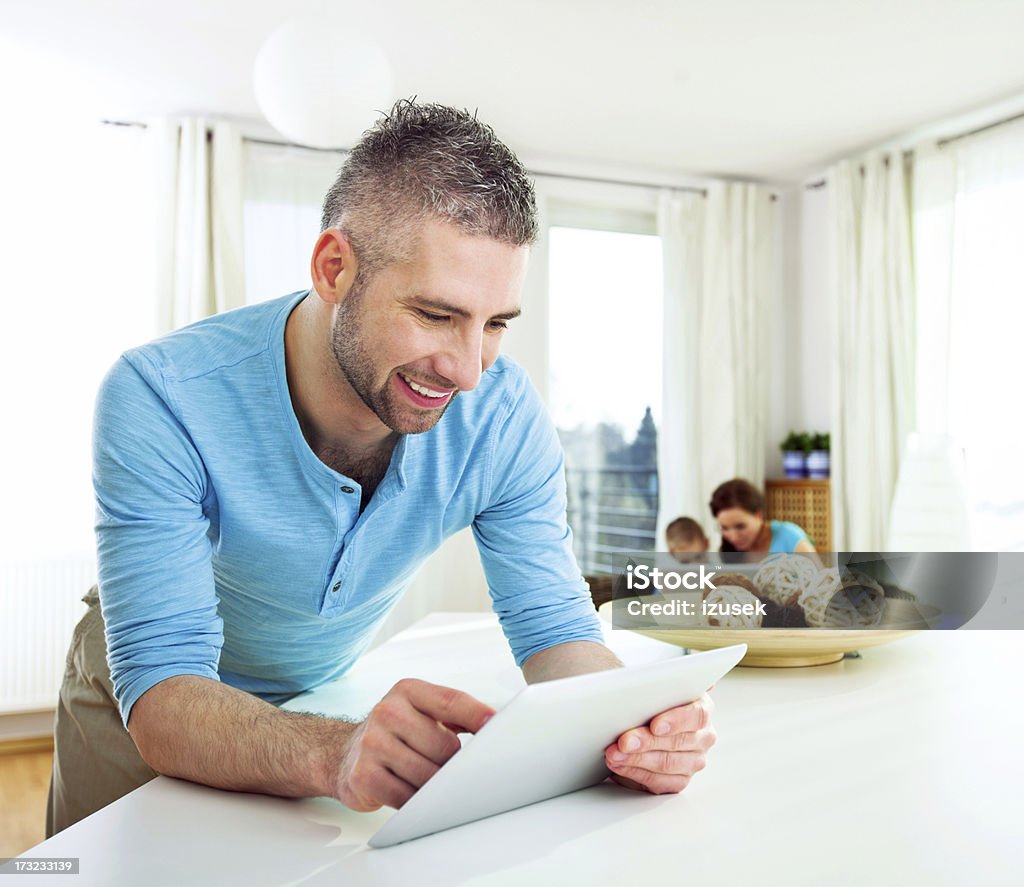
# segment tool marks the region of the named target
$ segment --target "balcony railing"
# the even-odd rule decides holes
[[[658,502],[658,478],[656,469],[649,466],[616,466],[596,469],[566,467],[568,495],[568,520],[574,535],[574,550],[581,570],[586,574],[614,572],[614,555],[654,550]]]

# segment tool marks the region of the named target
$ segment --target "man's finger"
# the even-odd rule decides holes
[[[378,809],[383,805],[399,808],[415,793],[416,788],[395,775],[379,762],[359,759],[347,775],[339,800],[351,809],[361,812],[370,812]]]
[[[665,739],[678,734],[693,733],[709,728],[714,703],[706,695],[692,703],[665,711],[654,717],[649,726],[636,727],[622,734],[617,741],[620,750],[624,752],[636,752],[653,747],[665,748]]]
[[[622,754],[627,763],[640,754],[654,750],[680,752],[687,751],[708,752],[717,740],[717,734],[713,727],[694,733],[679,733],[656,737],[649,734],[640,742],[640,748],[633,752],[622,751],[624,743],[620,740],[605,748],[605,755]]]
[[[654,743],[654,739],[648,727],[639,727],[627,731],[620,736],[614,745],[616,746],[618,751],[628,754],[638,753],[644,749],[652,747]]]
[[[390,737],[395,737],[415,752],[438,766],[442,765],[462,747],[456,734],[436,720],[424,714],[414,706],[413,702],[400,692],[391,692],[371,711],[368,721],[370,728],[365,733],[363,744],[365,749],[379,758],[383,757],[382,745]]]
[[[441,724],[410,707],[410,711],[415,720],[405,731],[398,732],[398,737],[413,750],[439,767],[452,757],[461,747],[461,743],[453,729]]]
[[[439,770],[440,766],[417,752],[396,736],[388,735],[381,740],[378,747],[373,749],[378,761],[382,763],[394,776],[415,790],[421,787]]]
[[[615,772],[611,772],[610,777],[614,782],[632,790],[641,791],[646,791],[645,787],[640,783],[623,776]]]
[[[614,753],[607,760],[609,767],[616,772],[623,772],[623,768],[638,768],[657,774],[692,776],[706,767],[706,752],[697,750],[681,751],[652,750],[638,754],[619,757]]]
[[[654,773],[640,768],[628,768],[617,769],[613,773],[613,778],[620,777],[640,785],[642,789],[654,794],[679,793],[687,787],[690,781],[690,777],[685,775],[671,775]]]
[[[650,730],[656,736],[665,736],[678,733],[695,732],[705,729],[710,723],[714,704],[709,696],[705,695],[699,699],[687,705],[668,710],[656,716],[651,721]]]
[[[406,782],[389,771],[384,770],[379,778],[375,794],[382,804],[399,810],[416,792],[416,788]]]
[[[400,693],[420,712],[438,722],[455,726],[458,731],[475,733],[495,714],[495,710],[466,693],[455,689],[413,679],[404,679],[396,684],[393,690]]]

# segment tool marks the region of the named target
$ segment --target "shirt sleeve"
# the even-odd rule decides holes
[[[223,641],[223,623],[218,616],[207,518],[204,509],[209,483],[202,460],[187,432],[176,417],[161,374],[140,352],[120,358],[103,382],[97,399],[93,444],[99,586],[114,693],[126,726],[134,703],[156,683],[176,675],[191,674],[218,680],[217,668]]]
[[[584,640],[603,644],[603,637],[593,602],[572,551],[572,535],[567,523],[563,451],[553,425],[534,388],[524,378],[525,390],[509,404],[507,420],[496,424],[492,448],[489,504],[475,519],[473,528],[494,607],[518,665],[539,651],[563,642]]]
[[[798,525],[792,522],[776,521],[773,524],[773,543],[771,547],[773,551],[792,553],[800,542],[804,540],[811,541],[805,531]]]

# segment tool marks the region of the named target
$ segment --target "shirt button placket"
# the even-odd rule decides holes
[[[353,486],[346,484],[340,486],[340,490],[343,494],[350,495],[354,494],[356,491]],[[341,588],[341,580],[334,582],[330,589],[331,595],[337,595]]]

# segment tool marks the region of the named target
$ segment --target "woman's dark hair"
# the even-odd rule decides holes
[[[741,478],[736,478],[722,484],[714,491],[710,503],[710,508],[713,516],[726,509],[737,507],[754,514],[764,510],[764,497],[760,490],[748,481]]]
[[[709,504],[713,516],[717,517],[719,512],[732,508],[739,508],[753,514],[764,511],[764,496],[758,488],[745,479],[735,478],[720,485],[713,493]],[[725,552],[733,552],[738,551],[733,545],[723,538],[720,551]]]

